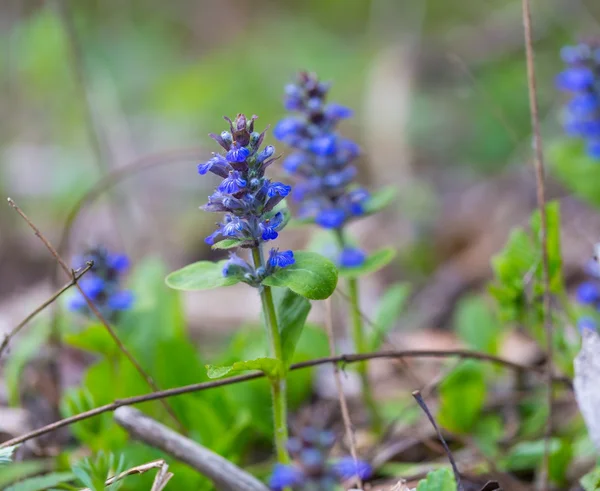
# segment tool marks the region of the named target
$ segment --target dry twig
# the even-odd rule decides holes
[[[542,251],[543,310],[543,320],[546,334],[547,354],[546,366],[547,366],[548,413],[546,426],[543,477],[544,490],[549,488],[549,465],[550,439],[552,432],[553,386],[553,335],[551,315],[549,259],[548,254],[548,229],[546,207],[544,159],[538,109],[534,55],[532,39],[531,15],[530,0],[522,0],[522,15],[524,31],[528,86],[532,129],[534,137],[534,150],[535,157],[534,161],[537,190],[537,199],[541,222],[540,238]]]
[[[35,309],[29,314],[14,328],[7,334],[5,335],[4,339],[0,345],[0,357],[8,346],[12,338],[17,335],[19,331],[33,319],[37,315],[56,300],[61,295],[71,287],[75,285],[80,278],[92,268],[94,262],[91,261],[87,262],[85,267],[79,269],[73,272],[73,279]]]
[[[117,400],[105,405],[63,419],[2,443],[0,448],[14,445],[51,432],[63,427],[92,417],[107,412],[113,411],[120,407],[156,400],[233,384],[265,377],[262,371],[223,379],[189,385]],[[303,369],[333,363],[353,363],[375,359],[430,358],[448,358],[475,359],[496,364],[522,372],[529,372],[544,373],[544,367],[522,365],[491,355],[468,350],[451,350],[447,351],[423,350],[408,350],[406,351],[392,351],[372,353],[341,355],[310,360],[292,365],[289,370]],[[560,383],[572,388],[570,379],[558,376],[553,378],[554,382]]]
[[[162,459],[154,461],[131,468],[122,472],[121,473],[106,480],[105,486],[109,486],[112,484],[129,476],[137,474],[142,474],[153,469],[159,469],[154,483],[159,483],[164,487],[174,474],[168,472],[168,464]],[[90,488],[85,488],[80,491],[91,491]],[[153,491],[155,488],[153,484]],[[158,490],[163,488],[156,488]]]
[[[356,447],[356,439],[351,420],[346,398],[344,392],[339,367],[336,362],[333,367],[335,381],[337,388],[341,411],[351,455],[357,468],[358,465],[358,457]],[[331,298],[326,300],[326,329],[329,345],[330,355],[334,357],[336,351],[333,330],[333,318]],[[362,481],[358,475],[354,480],[360,489],[362,489]]]
[[[115,413],[115,421],[124,428],[134,437],[155,448],[162,450],[177,459],[189,465],[213,481],[217,489],[225,491],[268,491],[268,488],[254,477],[224,458],[193,441],[175,432],[136,409],[127,407],[121,407]]]

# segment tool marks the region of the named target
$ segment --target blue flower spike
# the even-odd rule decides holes
[[[276,160],[274,147],[270,145],[260,149],[266,132],[260,133],[254,130],[255,116],[248,119],[244,114],[238,114],[234,120],[224,119],[229,122],[229,131],[224,131],[219,135],[210,135],[225,151],[225,155],[215,153],[211,159],[198,165],[199,174],[204,175],[210,172],[223,179],[202,209],[209,212],[224,213],[224,217],[215,231],[206,237],[205,242],[212,246],[224,239],[233,240],[239,248],[255,248],[266,242],[276,239],[280,231],[285,225],[284,214],[275,209],[291,191],[291,186],[281,182],[274,182],[265,176],[266,168]],[[234,254],[230,256],[223,269],[223,276],[234,276],[253,286],[258,286],[263,279],[280,268],[285,268],[294,262],[292,251],[271,253],[266,267],[256,270],[245,260]]]
[[[330,452],[335,442],[335,435],[329,431],[322,431],[312,427],[303,429],[299,437],[290,438],[287,443],[287,449],[292,460],[290,465],[276,464],[268,484],[273,491],[280,491],[287,487],[297,491],[332,491],[338,488],[339,484],[357,478],[365,480],[371,477],[372,471],[371,466],[366,462],[360,460],[356,461],[351,457],[346,457],[333,461],[328,458]]]
[[[556,85],[558,89],[569,94],[570,98],[564,109],[563,123],[565,131],[569,136],[581,138],[585,142],[587,155],[595,160],[600,160],[600,43],[581,43],[574,46],[567,46],[562,49],[561,56],[567,67],[556,78]]]
[[[134,296],[132,292],[121,288],[122,277],[129,267],[129,260],[126,255],[109,253],[104,247],[95,247],[76,259],[76,269],[83,268],[89,261],[93,262],[93,266],[79,282],[80,287],[102,315],[111,322],[117,320],[120,312],[128,310],[133,306]],[[82,313],[88,317],[93,318],[94,314],[89,307],[81,292],[77,292],[69,301],[68,306],[71,311]]]
[[[302,72],[298,75],[296,83],[286,86],[285,107],[293,114],[282,119],[276,126],[273,133],[275,137],[293,148],[294,152],[285,159],[283,165],[285,171],[296,178],[297,183],[292,194],[292,199],[300,203],[300,213],[303,218],[311,218],[322,228],[340,231],[351,220],[364,215],[365,211],[364,204],[370,197],[368,192],[354,182],[358,171],[353,163],[360,153],[360,149],[356,143],[341,136],[336,129],[340,121],[351,117],[354,113],[351,109],[336,103],[325,103],[330,85],[319,81],[316,75]],[[356,255],[354,267],[361,264]],[[344,267],[351,267],[349,262],[339,264]],[[343,253],[339,259],[346,258]]]

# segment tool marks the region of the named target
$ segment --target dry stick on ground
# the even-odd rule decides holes
[[[338,364],[333,364],[334,376],[339,398],[342,416],[350,450],[356,469],[358,469],[358,460],[356,440],[344,391]],[[330,356],[335,356],[336,350],[333,329],[333,318],[331,298],[326,300],[326,317],[325,322],[330,352]],[[360,489],[362,489],[362,481],[358,474],[354,480]]]
[[[107,331],[122,353],[126,356],[153,391],[158,392],[160,390],[152,378],[141,366],[135,358],[124,345],[114,330],[107,321],[81,287],[75,280],[75,285],[91,310]],[[22,217],[55,258],[65,273],[74,278],[74,272],[64,261],[51,244],[35,225],[31,221],[12,199],[8,198],[9,205]],[[185,428],[178,418],[169,404],[161,399],[161,403],[169,414],[184,432]]]
[[[459,471],[453,456],[437,424],[419,391],[414,391],[412,394],[418,404],[424,412],[434,428],[437,434],[439,439],[442,444],[447,455],[454,473],[458,491],[464,491],[464,488],[462,484]]]
[[[108,486],[131,475],[142,474],[153,469],[158,469],[157,478],[161,476],[160,482],[166,484],[174,474],[170,473],[166,473],[165,467],[168,471],[168,466],[162,458],[148,463],[133,467],[118,474],[106,480],[105,486]],[[91,491],[90,488],[85,488],[80,491]]]
[[[177,433],[169,428],[147,416],[137,409],[126,407],[120,407],[115,413],[114,418],[119,425],[126,429],[129,434],[154,448],[157,448],[192,467],[211,480],[218,489],[226,491],[268,491],[267,487],[253,476],[219,455],[191,440]]]
[[[61,295],[71,287],[75,285],[79,279],[93,267],[93,261],[88,261],[85,267],[77,270],[73,272],[73,279],[35,309],[22,321],[6,335],[0,346],[0,357],[8,346],[12,338],[19,333],[19,331],[37,315],[56,300]]]
[[[103,413],[113,411],[120,407],[181,395],[256,379],[264,377],[263,372],[231,377],[225,379],[193,384],[152,393],[116,400],[111,403],[71,416],[2,443],[0,448],[14,445],[51,432],[60,428]],[[448,358],[475,359],[496,364],[522,372],[530,372],[545,373],[544,367],[522,365],[483,353],[467,350],[450,350],[446,351],[426,350],[407,350],[405,351],[384,351],[375,353],[355,354],[347,354],[310,360],[292,365],[289,370],[303,369],[333,363],[343,363],[347,364],[376,359],[429,358]],[[556,376],[553,381],[565,385],[572,390],[572,384],[569,378]]]
[[[534,58],[534,51],[532,43],[531,11],[529,0],[522,0],[522,14],[524,31],[528,87],[532,127],[534,138],[535,160],[534,158],[537,189],[537,198],[541,221],[541,234],[543,293],[543,320],[546,334],[547,352],[547,365],[548,413],[546,427],[543,473],[543,483],[544,489],[549,489],[549,465],[550,439],[552,432],[553,386],[553,331],[551,318],[549,261],[548,254],[548,238],[545,187],[544,160],[539,119]]]

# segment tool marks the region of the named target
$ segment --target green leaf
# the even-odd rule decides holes
[[[169,274],[166,279],[166,284],[170,287],[177,290],[191,291],[206,290],[235,284],[240,281],[236,278],[223,276],[223,270],[226,260],[217,262],[201,261],[188,265],[183,268]]]
[[[381,345],[386,335],[394,326],[409,296],[411,289],[410,285],[406,283],[396,283],[387,289],[380,300],[377,306],[374,318],[374,329],[370,336],[369,346],[371,351],[377,351]]]
[[[344,267],[339,267],[339,275],[343,277],[353,278],[373,273],[383,268],[392,261],[396,253],[395,249],[388,247],[375,252],[367,257],[364,263],[357,267],[350,268]]]
[[[304,251],[299,251],[294,253],[295,263],[285,268],[276,270],[275,273],[263,280],[264,285],[276,287],[286,287],[295,292],[309,299],[316,300],[322,300],[328,298],[334,291],[337,285],[338,273],[336,267],[331,261],[316,253]]]
[[[459,433],[467,433],[473,428],[481,414],[486,396],[486,386],[484,376],[484,367],[479,361],[467,360],[459,365],[446,377],[440,385],[440,404],[438,418],[440,424],[451,431]]]
[[[305,298],[288,289],[283,290],[277,289],[274,292],[276,307],[276,314],[281,335],[281,339],[283,354],[283,359],[286,369],[290,365],[299,339],[311,308],[310,302]]]
[[[41,460],[28,460],[26,461],[14,462],[7,466],[3,466],[0,472],[0,489],[5,490],[9,485],[22,480],[30,476],[39,474],[45,471],[47,471],[51,464],[50,462]]]
[[[426,478],[418,482],[417,491],[456,491],[457,485],[454,476],[450,470],[446,468],[442,468],[428,473]]]
[[[580,479],[580,483],[582,487],[583,487],[585,491],[596,491],[600,490],[600,467],[597,467],[585,475]]]
[[[551,146],[549,150],[549,158],[550,168],[553,174],[575,194],[595,207],[600,207],[600,194],[598,191],[598,182],[600,182],[600,167],[597,162],[586,154],[585,147],[585,143],[577,139],[563,139]]]
[[[55,472],[43,476],[30,478],[15,484],[6,488],[4,491],[43,491],[48,489],[73,480],[75,476],[70,472]]]
[[[385,208],[391,204],[396,197],[398,192],[398,188],[394,185],[390,185],[382,188],[371,194],[369,199],[364,206],[365,214],[373,214]]]
[[[251,360],[236,362],[231,365],[227,366],[206,365],[207,375],[210,379],[220,378],[230,374],[251,370],[255,370],[262,371],[268,378],[278,378],[282,373],[282,369],[281,362],[277,359],[265,357]]]
[[[14,452],[18,446],[19,445],[14,445],[16,446],[11,446],[0,449],[0,466],[6,465],[11,463],[12,461],[12,457]]]
[[[484,297],[476,295],[472,295],[465,298],[459,302],[455,316],[454,322],[460,338],[472,349],[492,354],[497,354],[502,331],[502,327],[493,312],[488,306]]]
[[[224,250],[233,248],[240,247],[244,244],[248,244],[248,241],[244,241],[239,239],[224,239],[212,245],[211,248],[215,250]]]
[[[502,467],[510,471],[520,471],[536,469],[542,465],[544,457],[546,441],[542,440],[521,442],[515,445],[501,463]],[[552,481],[558,484],[564,484],[566,477],[566,473],[573,456],[573,452],[572,443],[566,439],[553,438],[550,440],[549,471],[549,476]]]

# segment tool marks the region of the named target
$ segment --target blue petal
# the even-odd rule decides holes
[[[284,197],[288,195],[292,189],[291,186],[284,184],[280,182],[271,183],[268,189],[267,194],[269,197],[273,197],[277,195]]]
[[[245,162],[250,155],[250,150],[244,147],[241,147],[239,144],[235,143],[232,147],[227,153],[226,158],[228,162],[237,163]]]
[[[353,113],[353,110],[345,106],[335,103],[331,103],[326,106],[325,111],[326,116],[336,119],[344,119],[352,117]]]
[[[127,290],[123,290],[115,293],[109,297],[108,302],[108,306],[113,310],[126,310],[130,308],[133,304],[134,300],[134,296],[132,292]]]
[[[270,251],[268,263],[271,267],[277,267],[284,268],[295,263],[293,252],[291,250],[280,252],[276,249],[271,249]]]
[[[296,173],[299,168],[306,162],[306,157],[303,153],[299,152],[295,152],[287,157],[283,162],[283,167],[285,171],[291,174]]]
[[[371,466],[367,462],[360,460],[354,461],[353,457],[344,457],[335,463],[333,467],[335,471],[344,481],[357,476],[362,480],[367,479],[371,476],[372,472]]]
[[[274,467],[272,474],[269,481],[269,487],[275,491],[281,491],[283,488],[297,486],[303,483],[304,477],[303,473],[298,469],[290,465],[276,464]]]
[[[569,102],[567,106],[571,114],[575,116],[581,115],[585,115],[596,110],[600,107],[600,101],[596,95],[591,93],[582,93],[574,96]]]
[[[315,218],[315,222],[320,226],[326,228],[338,228],[342,226],[346,218],[346,214],[343,210],[336,208],[332,208],[320,211]]]
[[[584,282],[578,286],[576,293],[576,297],[578,301],[583,304],[592,304],[598,302],[600,299],[600,290],[599,286],[595,283],[591,282]]]
[[[570,91],[584,90],[593,85],[594,81],[594,73],[590,68],[583,66],[576,66],[567,69],[559,74],[556,79],[556,84],[559,89]]]
[[[586,147],[586,152],[589,156],[593,158],[593,159],[600,160],[600,140],[591,140],[587,142]]]
[[[276,139],[280,140],[284,140],[289,136],[295,135],[302,129],[304,125],[302,121],[298,119],[292,117],[288,117],[283,119],[278,122],[273,131],[273,135]]]
[[[231,167],[227,161],[223,156],[219,154],[215,154],[210,160],[205,163],[198,165],[198,171],[200,175],[204,175],[209,171],[221,177],[227,177],[230,171],[231,171]]]
[[[340,255],[339,262],[340,266],[348,268],[357,267],[361,265],[365,262],[366,258],[366,254],[358,248],[345,248]]]
[[[326,157],[334,154],[336,150],[336,140],[335,135],[327,135],[325,136],[319,137],[312,140],[310,144],[310,150],[317,155]]]
[[[101,278],[92,274],[88,275],[90,276],[85,276],[79,281],[79,285],[87,297],[93,300],[104,290],[106,285],[105,281]]]
[[[107,265],[108,267],[117,271],[121,273],[126,271],[130,265],[129,259],[126,255],[122,254],[110,254],[107,258]]]

